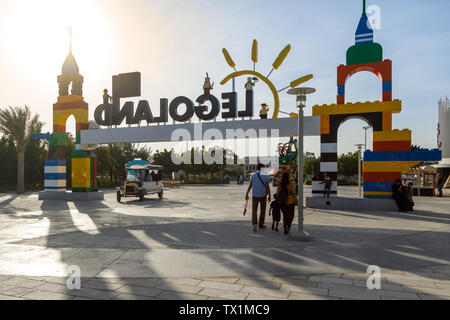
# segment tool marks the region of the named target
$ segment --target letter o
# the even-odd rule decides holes
[[[169,112],[172,119],[179,122],[187,122],[194,114],[194,105],[192,101],[188,98],[183,96],[179,96],[181,97],[177,97],[171,101],[169,108]],[[185,104],[186,106],[186,111],[183,115],[179,115],[178,112],[178,108],[181,104]]]

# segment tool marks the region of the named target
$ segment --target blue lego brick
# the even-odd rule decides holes
[[[421,150],[405,151],[371,151],[369,150],[364,152],[364,161],[438,161],[442,160],[442,151],[438,149],[431,149],[433,150],[425,149],[419,149]]]
[[[344,95],[345,93],[345,86],[338,86],[338,95]]]
[[[392,199],[392,196],[382,195],[364,195],[364,198],[371,199]]]
[[[44,178],[46,180],[66,180],[66,173],[45,173]]]
[[[44,166],[66,166],[66,160],[64,159],[45,159],[44,162]]]
[[[364,182],[363,185],[364,191],[381,192],[391,192],[392,190],[393,182]]]
[[[391,92],[392,90],[392,82],[390,81],[384,81],[383,84],[383,92]]]

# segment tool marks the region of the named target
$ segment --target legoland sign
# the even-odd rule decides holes
[[[222,119],[234,119],[238,117],[251,117],[254,115],[253,96],[253,90],[246,89],[245,110],[238,111],[236,92],[221,93],[222,102],[216,97],[209,93],[209,88],[204,88],[205,92],[195,100],[196,104],[189,98],[184,96],[177,97],[170,101],[166,98],[160,99],[159,112],[159,116],[155,117],[148,101],[144,100],[139,101],[135,110],[133,102],[129,101],[124,104],[121,109],[119,105],[120,98],[133,97],[140,96],[140,73],[129,73],[119,75],[113,77],[113,93],[111,98],[105,89],[104,102],[96,108],[94,115],[96,123],[104,126],[119,125],[124,122],[129,125],[138,124],[145,120],[148,123],[165,123],[169,122],[169,117],[175,121],[180,122],[188,122],[195,115],[198,119],[206,121],[215,119],[221,113]],[[209,77],[206,78],[205,83],[209,82]],[[210,103],[210,108],[205,104]]]

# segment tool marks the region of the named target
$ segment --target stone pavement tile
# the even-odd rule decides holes
[[[414,287],[421,287],[434,288],[438,288],[435,282],[431,281],[427,281],[423,280],[424,281],[416,280],[404,280],[392,281],[392,280],[387,283],[402,285],[404,288],[409,286]]]
[[[450,281],[435,281],[434,283],[439,289],[443,289],[448,290],[450,291]]]
[[[0,275],[0,283],[4,281],[14,277],[15,276],[9,275]]]
[[[155,297],[143,296],[132,294],[124,293],[120,293],[120,294],[112,298],[112,300],[162,300]]]
[[[44,282],[43,281],[33,280],[31,279],[14,277],[14,278],[9,279],[2,282],[1,284],[6,285],[17,286],[27,288],[34,288],[40,285],[44,284]]]
[[[308,279],[311,281],[315,281],[323,283],[329,283],[347,285],[351,286],[353,285],[353,281],[349,279],[344,279],[336,277],[324,276],[312,276]]]
[[[167,279],[152,279],[154,280],[158,280],[161,282],[159,283],[166,282],[175,283],[183,285],[194,286],[195,286],[202,282],[203,281],[198,279],[184,278],[169,278]]]
[[[286,285],[289,285],[305,287],[309,287],[313,288],[317,287],[319,282],[306,280],[294,279],[294,277],[291,281],[283,283]]]
[[[116,290],[119,294],[120,293],[144,296],[149,297],[154,297],[161,293],[164,290],[160,289],[152,288],[136,286],[131,286],[125,285]]]
[[[361,288],[355,288],[357,287],[349,288],[330,289],[329,292],[329,296],[334,297],[351,299],[362,300],[380,300],[380,296],[376,293],[369,293],[361,290]]]
[[[33,292],[23,296],[23,298],[33,300],[69,300],[73,297],[71,296],[60,293],[51,292],[45,291],[35,291]]]
[[[197,285],[200,287],[216,289],[232,291],[239,291],[244,287],[243,285],[235,284],[230,284],[221,282],[207,281],[203,281]]]
[[[73,297],[69,300],[94,300],[96,299],[92,299],[84,297],[72,296]]]
[[[246,300],[283,300],[285,299],[274,297],[268,296],[256,294],[249,294]]]
[[[439,273],[443,273],[450,274],[450,265],[441,265],[437,266],[434,266],[426,268],[433,272]]]
[[[402,285],[398,284],[389,283],[384,281],[381,281],[380,284],[381,285],[381,289],[390,290],[403,291],[403,289]],[[357,287],[363,288],[367,288],[367,281],[365,280],[353,280],[354,286]]]
[[[118,295],[118,292],[101,290],[89,288],[82,288],[78,290],[70,290],[70,292],[68,292],[69,295],[88,298],[98,300],[107,300],[112,298],[117,295]]]
[[[281,287],[282,283],[280,282],[261,281],[261,280],[250,278],[242,278],[235,284],[242,285],[248,285],[252,286],[265,288],[278,289]]]
[[[324,296],[318,295],[305,293],[299,292],[293,292],[289,295],[288,299],[291,300],[338,300],[340,299],[336,297]]]
[[[157,286],[158,289],[162,289],[168,291],[173,291],[183,293],[192,294],[196,294],[203,289],[202,287],[183,285],[179,284],[168,281]]]
[[[0,300],[25,300],[22,298],[12,296],[4,295],[0,294]]]
[[[282,290],[283,286],[279,289],[262,288],[258,287],[250,286],[245,286],[242,290],[242,292],[253,294],[263,295],[272,297],[276,297],[280,298],[285,299],[288,297],[290,292],[287,290]]]
[[[231,283],[235,283],[241,278],[235,277],[212,277],[208,278],[197,278],[201,280],[212,281],[218,282]]]
[[[296,285],[284,284],[280,289],[285,292],[296,292],[300,293],[313,294],[327,296],[328,294],[328,288],[317,288],[308,286]]]
[[[125,281],[130,281],[130,279],[137,279],[135,278],[121,278],[103,277],[94,277],[90,279],[92,280],[96,280],[104,282],[113,283],[118,283],[125,284]]]
[[[209,297],[203,296],[179,292],[169,291],[165,291],[160,294],[156,297],[165,300],[205,300]]]
[[[41,276],[39,277],[32,277],[36,280],[37,280],[50,283],[64,284],[65,285],[67,281],[67,277],[57,277],[45,276]],[[82,277],[81,281],[82,283],[84,279]]]
[[[65,294],[70,291],[65,284],[49,283],[46,283],[34,288],[35,290],[46,291],[50,292],[61,293]],[[83,286],[83,283],[81,283],[81,286]]]
[[[199,295],[211,297],[221,298],[225,299],[234,300],[244,300],[248,295],[248,293],[244,292],[239,292],[223,290],[219,289],[209,288],[204,288],[203,290],[199,292]]]
[[[430,272],[405,272],[405,276],[415,276],[419,278],[420,279],[424,279],[445,280],[450,280],[450,275],[446,273]]]
[[[421,300],[450,300],[450,298],[448,297],[438,297],[433,295],[423,294],[418,294]]]
[[[405,291],[408,292],[414,292],[420,294],[426,294],[433,295],[437,297],[445,297],[449,299],[450,299],[450,290],[434,288],[418,287],[413,287],[407,286],[409,287],[405,287]]]
[[[14,286],[12,286],[0,284],[0,294],[12,296],[16,297],[20,297],[24,295],[28,294],[34,291],[33,289],[29,288]]]
[[[381,300],[420,300],[419,296],[412,298],[406,297],[402,297],[392,296],[381,294]]]
[[[211,300],[215,301],[222,300],[229,300],[229,299],[214,297],[209,297],[205,300]]]
[[[123,286],[123,284],[122,283],[104,282],[100,280],[90,280],[83,283],[82,282],[82,287],[86,288],[90,288],[102,290],[113,291]]]

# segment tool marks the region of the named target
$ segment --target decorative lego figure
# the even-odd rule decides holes
[[[207,72],[206,75],[205,81],[203,86],[204,94],[210,94],[210,91],[213,90],[214,82],[211,85],[211,81],[209,76]]]
[[[108,94],[108,90],[106,89],[104,89],[103,102],[104,105],[107,105],[111,103],[112,99],[112,97]]]
[[[247,84],[246,82],[245,87],[246,91],[253,91],[253,87],[255,86],[257,79],[255,78],[248,77],[247,80]]]
[[[260,117],[262,119],[267,119],[268,115],[269,109],[268,105],[266,103],[262,103],[264,104],[261,104]]]

